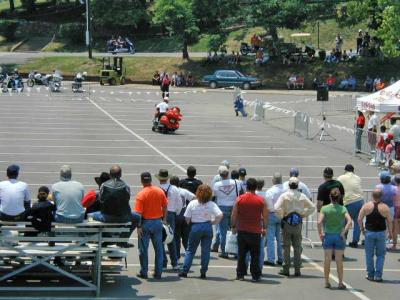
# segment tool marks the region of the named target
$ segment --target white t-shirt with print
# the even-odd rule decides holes
[[[210,201],[206,203],[201,203],[196,199],[189,203],[186,209],[184,216],[186,218],[190,218],[191,222],[194,223],[200,223],[212,221],[216,217],[221,216],[222,214],[221,210],[219,208],[214,202]]]
[[[230,179],[225,179],[214,184],[213,191],[217,201],[218,206],[233,206],[237,197],[238,197],[240,189],[240,185],[234,180]]]

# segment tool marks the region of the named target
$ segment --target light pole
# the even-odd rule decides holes
[[[88,55],[89,59],[92,59],[92,52],[91,33],[91,15],[90,4],[90,0],[80,0],[81,4],[86,4],[86,35],[85,33],[86,41],[86,45],[88,49]]]

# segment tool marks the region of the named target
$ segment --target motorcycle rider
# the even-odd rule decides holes
[[[20,74],[18,69],[16,68],[15,68],[12,74],[12,81],[11,79],[12,88],[15,89],[21,87],[22,83],[22,78]]]
[[[165,116],[165,114],[169,108],[169,98],[166,96],[165,96],[162,102],[159,103],[156,107],[155,119],[159,121],[164,114]]]

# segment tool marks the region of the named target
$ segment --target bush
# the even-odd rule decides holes
[[[85,42],[85,25],[80,23],[65,23],[60,26],[59,35],[60,38],[65,39],[72,43],[73,44],[81,44]]]
[[[15,39],[15,35],[19,25],[19,22],[15,20],[0,20],[0,35],[4,36],[8,42],[12,40]]]

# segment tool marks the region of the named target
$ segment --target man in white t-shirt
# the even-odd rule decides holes
[[[299,180],[298,191],[306,195],[307,197],[308,198],[312,200],[312,195],[307,185],[304,183],[300,181]],[[289,177],[294,177],[298,178],[299,176],[299,170],[296,168],[291,168],[290,170]],[[286,192],[287,191],[289,190],[289,181],[287,181],[283,183],[283,186]]]
[[[233,207],[237,197],[239,196],[239,187],[237,183],[234,179],[229,179],[229,171],[227,167],[221,166],[219,170],[220,175],[222,180],[214,184],[213,189],[213,193],[216,199],[216,202],[218,206],[223,213],[224,217],[217,227],[217,236],[214,244],[221,244],[221,253],[218,257],[228,258],[228,255],[225,251],[226,238],[227,232],[230,227],[230,220]],[[213,249],[215,249],[213,244]]]
[[[389,132],[393,134],[393,140],[395,144],[395,159],[397,159],[398,161],[399,158],[397,154],[399,150],[398,150],[400,146],[400,125],[398,124],[397,123],[397,119],[393,118],[390,121],[391,127]]]
[[[156,107],[156,111],[155,118],[159,118],[157,119],[160,120],[162,116],[166,113],[169,107],[169,99],[166,95],[166,97],[164,97],[163,102],[160,102]]]
[[[221,179],[221,178],[219,170],[221,169],[218,169],[218,174],[214,176],[212,180],[211,181],[211,185],[209,185],[213,188],[215,183],[222,180]],[[224,159],[221,163],[221,166],[218,168],[222,167],[226,167],[229,171],[230,168],[230,164],[229,161],[225,160]]]
[[[31,200],[29,195],[28,186],[26,183],[17,180],[19,173],[20,169],[18,165],[10,165],[7,169],[7,174],[8,180],[0,182],[0,219],[3,221],[23,221],[25,217],[25,211],[30,208]]]
[[[168,203],[167,210],[168,208],[167,222],[174,232],[175,230],[176,216],[180,214],[183,206],[179,190],[177,187],[168,183],[169,175],[168,170],[164,169],[160,169],[158,173],[154,176],[158,179],[160,183],[159,187],[164,191],[168,199]],[[171,262],[172,267],[174,270],[178,270],[177,255],[175,238],[173,241],[167,245]],[[164,247],[164,254],[163,267],[166,268],[168,263],[167,257],[165,251]]]

